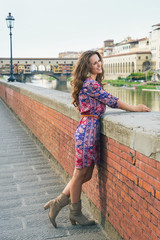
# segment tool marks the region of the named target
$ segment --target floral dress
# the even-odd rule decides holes
[[[75,167],[77,168],[81,168],[90,166],[94,161],[94,164],[98,164],[100,160],[100,120],[95,117],[89,116],[85,116],[87,117],[82,117],[78,126],[75,133],[76,160]],[[107,105],[112,108],[118,108],[118,98],[113,96],[102,89],[97,81],[87,78],[84,82],[79,94],[79,108],[81,115],[92,115],[97,116],[99,119],[105,111]]]

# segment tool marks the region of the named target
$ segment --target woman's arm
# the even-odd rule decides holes
[[[120,100],[118,100],[119,108],[127,111],[136,112],[149,112],[152,110],[146,106],[142,104],[140,104],[136,106],[130,105]]]

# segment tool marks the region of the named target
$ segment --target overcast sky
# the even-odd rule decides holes
[[[138,38],[148,37],[151,30],[152,25],[160,23],[160,0],[78,0],[26,0],[0,0],[0,57],[10,57],[9,40],[9,30],[7,27],[5,19],[10,11],[15,19],[15,25],[13,31],[13,57],[58,57],[58,52],[69,51],[84,51],[89,49],[102,47],[104,40],[113,39],[118,43],[128,36],[130,36],[135,39]]]

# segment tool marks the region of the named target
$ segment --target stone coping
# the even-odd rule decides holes
[[[118,109],[112,109],[108,107],[101,120],[101,133],[131,148],[149,157],[160,161],[160,112],[148,112],[144,113],[138,112],[128,112]],[[1,83],[14,90],[22,94],[63,114],[77,121],[81,120],[80,119],[80,115],[78,111],[72,104],[71,94],[51,89],[46,89],[42,87],[33,86],[28,84],[21,83],[15,82],[11,83],[4,80],[0,79],[0,83]]]

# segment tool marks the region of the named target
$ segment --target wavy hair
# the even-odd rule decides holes
[[[83,83],[87,78],[87,76],[90,71],[90,65],[89,67],[90,61],[89,62],[90,58],[91,57],[96,54],[100,59],[102,63],[102,73],[98,74],[97,75],[96,80],[100,85],[103,89],[104,84],[102,82],[104,78],[103,60],[102,57],[99,52],[95,51],[87,51],[82,53],[78,60],[74,70],[73,73],[73,77],[71,81],[72,91],[72,97],[73,99],[72,104],[76,107],[78,107],[78,99],[79,93],[83,85]]]

